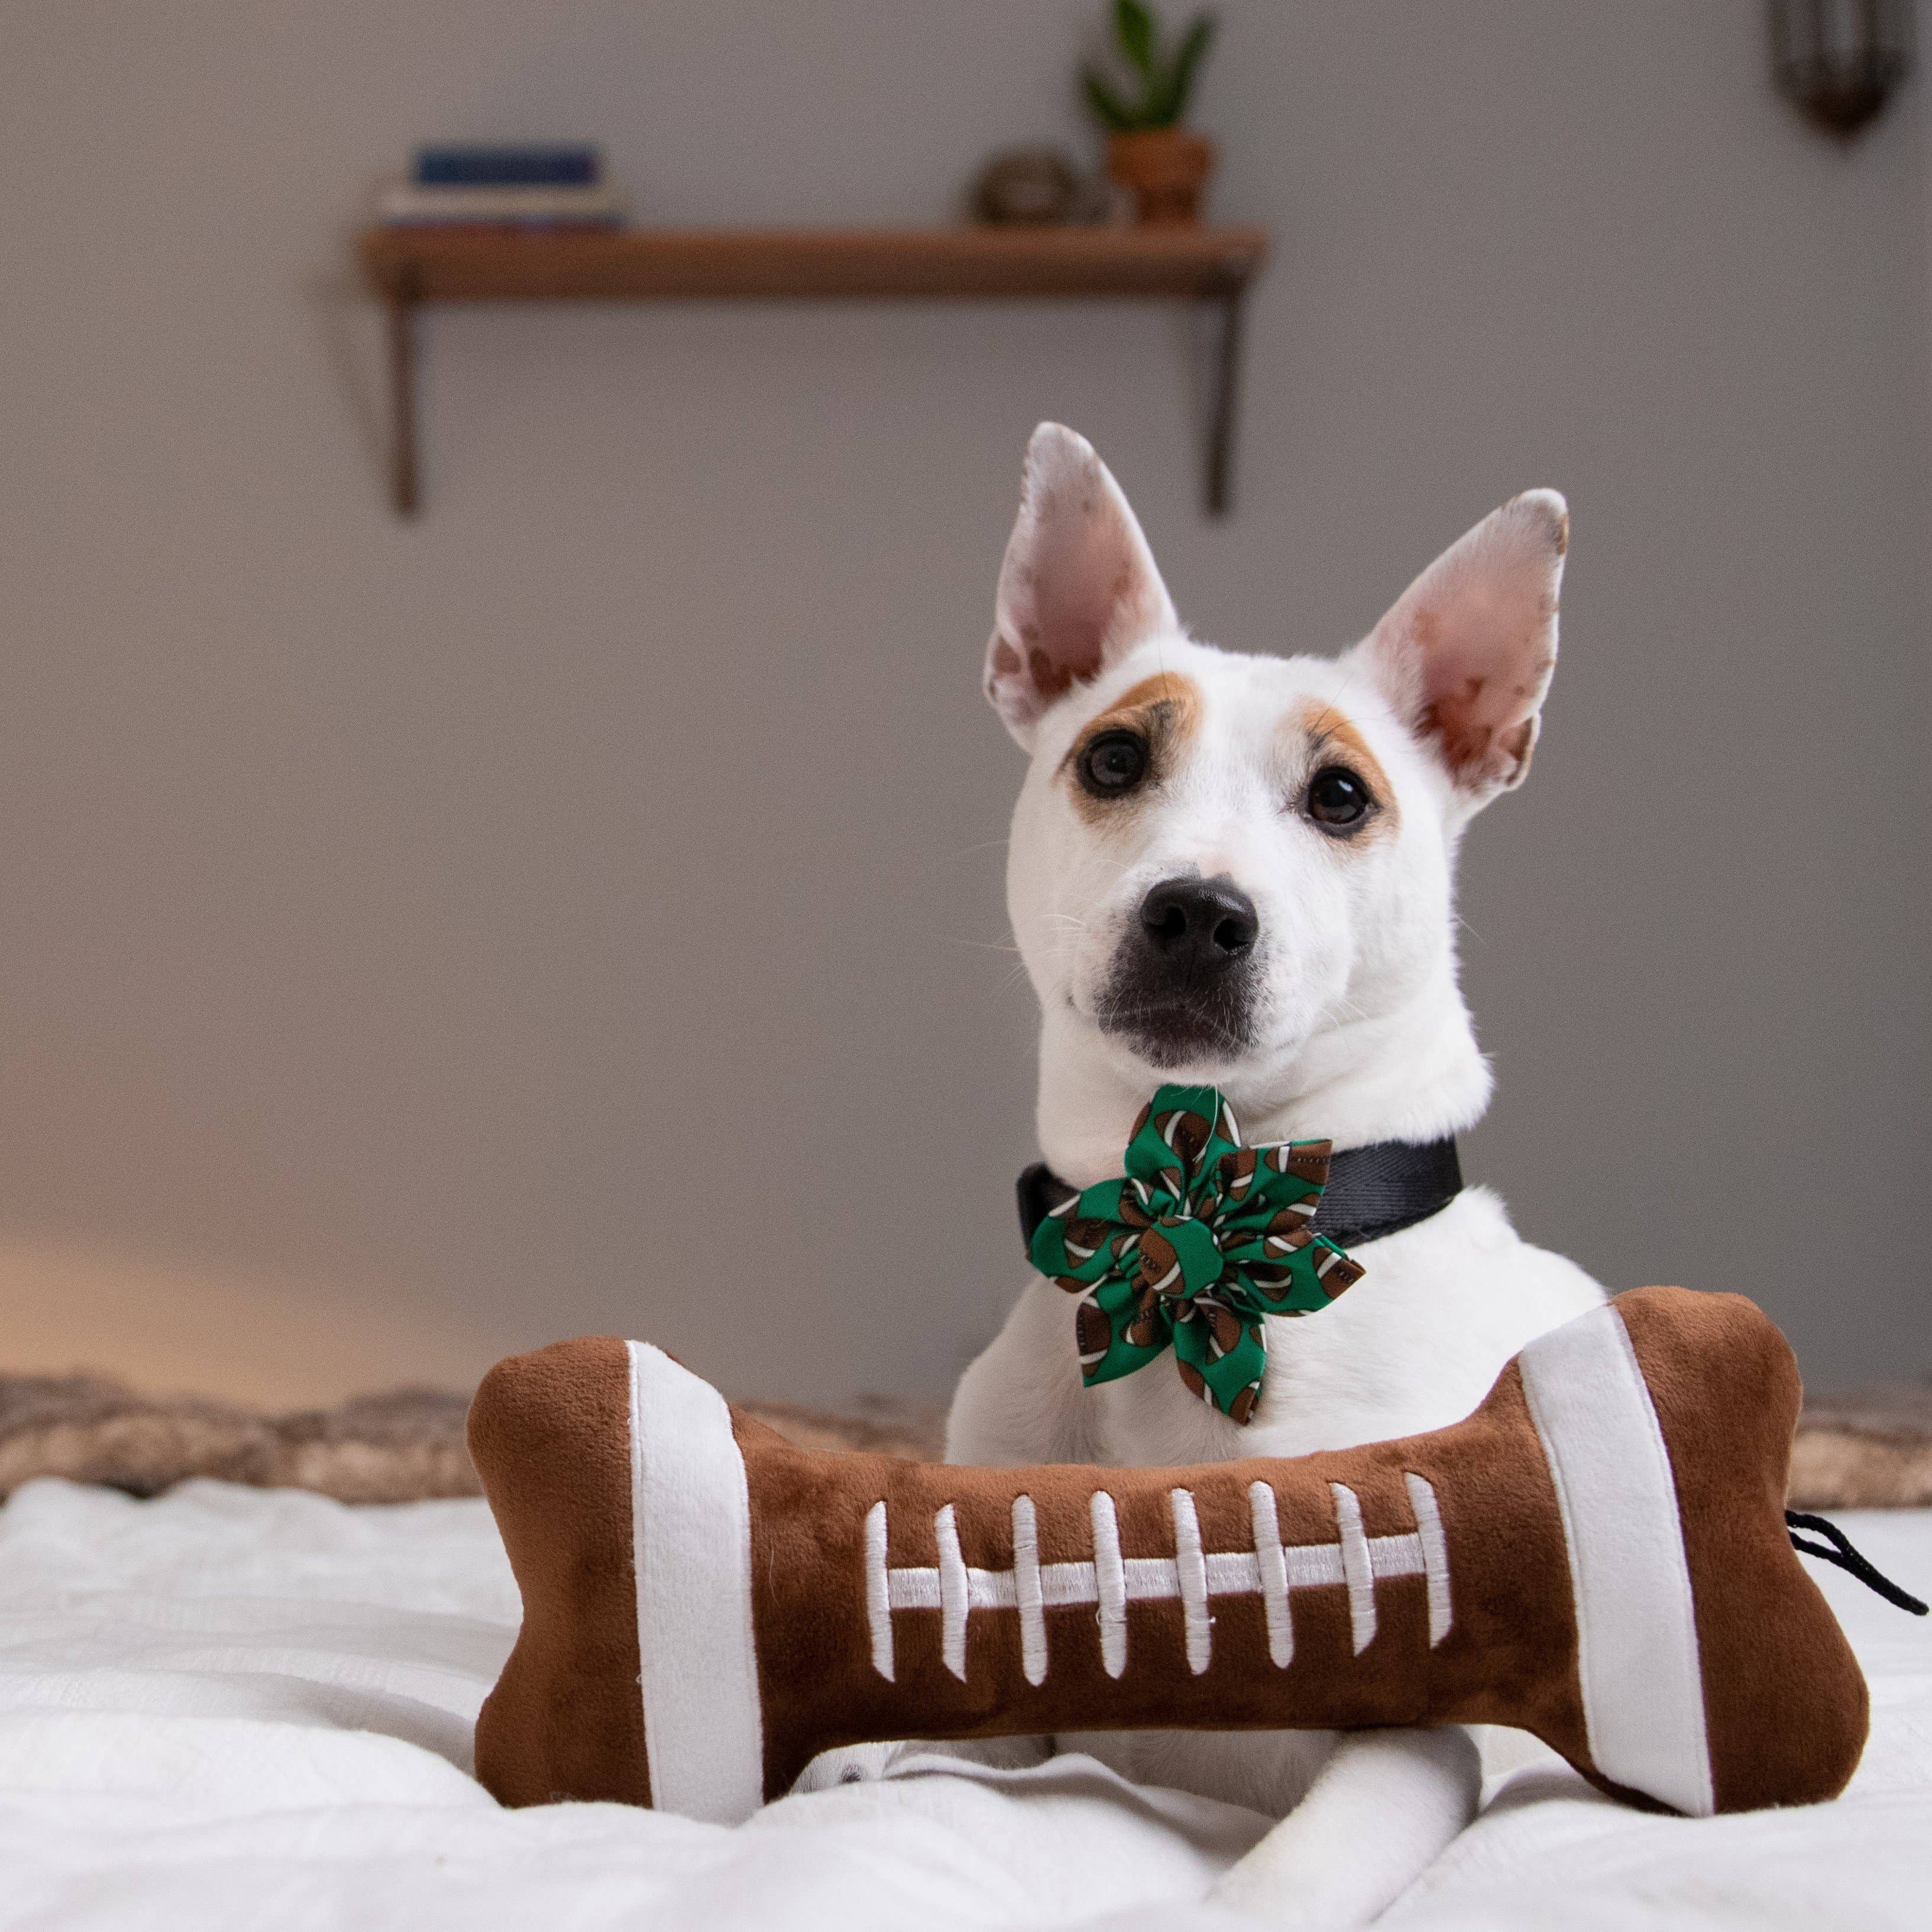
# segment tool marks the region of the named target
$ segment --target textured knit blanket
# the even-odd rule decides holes
[[[137,1496],[157,1496],[186,1478],[209,1478],[256,1486],[303,1489],[351,1503],[388,1503],[478,1496],[482,1490],[463,1443],[468,1396],[415,1387],[358,1397],[333,1408],[272,1414],[206,1398],[148,1396],[109,1377],[79,1372],[61,1377],[0,1374],[0,1498],[38,1477],[54,1476],[112,1487]],[[864,1415],[835,1415],[787,1404],[746,1405],[750,1412],[806,1448],[874,1450],[929,1460],[938,1455],[940,1419],[936,1413],[880,1402]]]
[[[182,1479],[202,1476],[255,1486],[304,1489],[350,1502],[394,1502],[478,1495],[481,1490],[463,1444],[467,1396],[416,1388],[356,1398],[333,1408],[269,1415],[212,1400],[143,1395],[119,1382],[89,1373],[57,1377],[0,1375],[0,1498],[39,1475],[103,1484],[140,1496],[159,1495]],[[1793,1454],[1792,1503],[1804,1509],[1932,1505],[1932,1387],[1921,1384],[1809,1402]],[[932,1460],[940,1454],[940,1418],[937,1412],[880,1402],[859,1416],[831,1414],[786,1404],[740,1405],[803,1446],[876,1450]]]

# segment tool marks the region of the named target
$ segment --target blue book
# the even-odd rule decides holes
[[[602,178],[601,152],[596,146],[582,143],[506,144],[470,143],[425,146],[416,150],[412,178],[418,185],[482,187],[553,187],[595,185]]]

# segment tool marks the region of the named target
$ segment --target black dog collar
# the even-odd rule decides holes
[[[1452,1136],[1424,1144],[1384,1141],[1331,1155],[1328,1180],[1310,1225],[1313,1230],[1346,1250],[1381,1238],[1428,1219],[1450,1203],[1463,1186],[1455,1138]],[[1018,1177],[1017,1197],[1024,1243],[1030,1256],[1034,1233],[1050,1211],[1079,1192],[1042,1163],[1034,1163]]]

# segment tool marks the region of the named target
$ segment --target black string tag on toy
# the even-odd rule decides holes
[[[1928,1605],[1889,1580],[1857,1551],[1841,1530],[1822,1516],[1787,1510],[1784,1516],[1792,1546],[1802,1554],[1828,1562],[1846,1571],[1892,1604],[1916,1616],[1928,1616]],[[1796,1532],[1800,1530],[1814,1532],[1828,1540],[1824,1545],[1802,1540]]]

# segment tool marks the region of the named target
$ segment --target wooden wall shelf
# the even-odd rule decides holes
[[[359,238],[363,270],[388,308],[394,507],[410,516],[421,506],[417,428],[417,317],[422,304],[447,302],[697,299],[1159,298],[1190,302],[1208,309],[1216,322],[1209,388],[1204,486],[1208,512],[1219,515],[1228,507],[1243,296],[1267,257],[1268,236],[1260,229],[996,228],[835,231],[618,230],[565,232],[455,226],[370,229]]]

